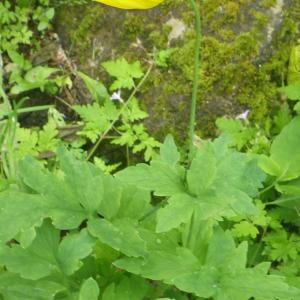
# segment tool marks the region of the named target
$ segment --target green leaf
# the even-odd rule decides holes
[[[292,47],[290,56],[289,60],[288,73],[288,84],[294,84],[300,82],[300,76],[299,72],[300,62],[300,47],[299,43]]]
[[[111,76],[116,78],[116,79],[110,87],[111,92],[112,91],[124,88],[130,89],[134,87],[135,86],[134,81],[134,79],[143,77],[143,72],[140,65],[140,62],[135,62],[131,64],[128,63],[125,59],[126,58],[122,58],[115,61],[109,61],[102,64],[104,68]]]
[[[98,300],[99,294],[100,292],[99,287],[96,281],[91,277],[86,280],[85,280],[81,286],[79,296],[79,300]]]
[[[102,172],[92,164],[74,159],[70,152],[67,151],[63,148],[58,148],[58,155],[61,168],[65,175],[64,179],[64,183],[71,189],[72,189],[75,195],[74,195],[80,202],[90,215],[92,215],[98,211],[103,200],[104,188],[103,178],[104,176]]]
[[[199,262],[189,249],[177,247],[175,253],[171,253],[166,251],[149,251],[148,255],[144,259],[140,258],[122,258],[113,263],[118,268],[124,269],[129,272],[136,274],[139,274],[144,277],[154,280],[162,280],[167,283],[172,283],[172,279],[178,276],[178,274],[182,274],[193,272],[200,268]]]
[[[120,209],[123,190],[122,188],[114,178],[114,177],[108,174],[106,174],[106,175],[102,177],[103,187],[103,201],[101,201],[99,205],[98,212],[107,219],[109,220],[116,216],[118,212]]]
[[[190,192],[196,195],[200,195],[206,191],[212,184],[215,178],[217,170],[216,163],[216,159],[214,153],[214,149],[210,143],[206,143],[198,150],[197,150],[196,154],[187,173],[187,181]]]
[[[167,206],[159,210],[157,214],[157,221],[156,232],[163,232],[171,230],[171,229],[179,227],[179,225],[183,223],[187,223],[190,219],[194,210],[196,204],[191,197],[186,194],[178,194],[171,197],[168,201]]]
[[[218,118],[216,122],[216,124],[221,133],[226,136],[229,137],[231,147],[232,146],[236,146],[238,150],[242,149],[243,147],[255,137],[256,132],[257,132],[255,128],[250,128],[245,126],[245,125],[241,120],[237,119],[229,119],[224,117],[222,118]]]
[[[246,154],[233,151],[229,151],[225,156],[219,159],[217,166],[217,173],[214,185],[220,189],[229,190],[232,188],[240,190],[248,195],[253,197],[257,195],[259,189],[263,186],[262,183],[265,178],[265,174],[260,169],[257,164],[256,159],[250,158]]]
[[[298,150],[300,146],[300,118],[298,115],[290,122],[274,140],[271,146],[270,154],[271,154],[269,159],[272,161],[272,165],[276,165],[276,168],[270,168],[265,164],[261,164],[261,167],[265,169],[263,170],[271,175],[276,176],[278,181],[285,181],[289,180],[294,179],[300,176],[300,153]]]
[[[176,146],[173,138],[171,135],[167,135],[167,136],[165,139],[163,144],[161,145],[159,158],[158,159],[166,163],[174,168],[179,161],[180,159],[180,154]]]
[[[39,152],[48,151],[56,151],[57,146],[58,144],[58,140],[57,138],[58,134],[58,130],[54,121],[55,120],[49,120],[48,123],[43,126],[43,130],[39,131],[38,134],[38,142],[37,149]]]
[[[10,247],[7,246],[2,248],[0,252],[0,261],[9,271],[20,274],[22,278],[34,280],[37,280],[48,276],[54,272],[59,272],[67,275],[71,275],[82,266],[80,261],[91,253],[94,243],[94,239],[88,235],[87,230],[82,230],[80,233],[67,235],[60,244],[60,232],[53,227],[49,222],[45,222],[41,228],[37,229],[36,237],[30,246],[24,249],[19,245],[14,244]]]
[[[103,295],[102,300],[141,300],[145,299],[146,294],[149,287],[145,280],[141,278],[133,276],[130,277],[124,276],[121,281],[117,284],[113,283],[106,288]]]
[[[113,222],[110,222],[104,219],[99,219],[88,222],[88,228],[89,232],[95,237],[100,239],[100,241],[108,245],[114,249],[123,253],[128,256],[137,257],[146,255],[145,242],[141,238],[135,224],[132,220],[128,219],[118,219]]]
[[[200,297],[214,297],[214,299],[224,299],[229,300],[233,299],[248,300],[252,297],[271,299],[297,299],[300,294],[300,290],[290,286],[284,282],[283,278],[273,275],[267,275],[269,264],[259,265],[253,268],[246,268],[247,248],[246,242],[236,248],[233,239],[229,233],[225,233],[218,229],[214,235],[209,246],[208,253],[205,265],[201,267],[198,271],[182,275],[179,275],[172,280],[175,285],[180,289],[187,292],[193,293]]]
[[[66,236],[61,242],[58,249],[57,255],[60,265],[60,267],[64,274],[69,275],[73,274],[76,271],[82,266],[81,260],[91,254],[95,241],[88,233],[86,229],[82,229],[79,233],[71,233]]]
[[[65,287],[57,283],[46,280],[41,280],[33,281],[25,279],[20,278],[18,275],[7,272],[1,272],[0,277],[0,294],[3,296],[5,300],[53,300],[56,294],[65,290]]]
[[[108,99],[111,97],[110,96],[107,90],[104,85],[100,82],[93,79],[85,74],[81,72],[78,72],[79,77],[83,80],[85,84],[92,96],[93,100],[98,102],[99,103],[100,103],[106,99]]]
[[[134,220],[138,220],[144,216],[147,212],[154,208],[152,206],[150,203],[151,201],[151,196],[149,192],[132,186],[123,186],[122,196],[120,202],[120,207],[117,216],[119,218],[129,218]],[[114,186],[114,190],[116,190],[115,185]]]
[[[47,171],[42,169],[41,165],[37,161],[29,157],[27,157],[19,163],[19,172],[25,184],[44,197],[45,199],[43,206],[48,215],[52,218],[55,226],[61,229],[70,229],[77,228],[82,221],[88,217],[88,215],[80,204],[75,191],[73,190],[73,186],[70,186],[61,179]],[[64,198],[64,201],[60,200]]]
[[[160,196],[168,196],[179,193],[183,192],[185,189],[183,183],[184,171],[182,168],[178,168],[174,169],[166,163],[158,160],[155,160],[151,162],[150,166],[145,164],[139,164],[133,167],[129,167],[117,173],[116,176],[119,180],[127,184],[133,185],[143,189],[150,190],[154,191],[155,195]]]
[[[7,242],[16,237],[18,233],[24,232],[38,226],[40,226],[44,217],[45,217],[46,213],[43,203],[44,199],[38,195],[31,195],[19,192],[13,191],[6,191],[1,193],[0,194],[0,242],[3,243]]]
[[[290,85],[279,88],[278,90],[283,93],[291,100],[300,100],[300,83],[295,84],[291,85]]]
[[[139,108],[138,100],[134,97],[128,102],[127,109],[123,110],[122,115],[122,116],[124,119],[124,123],[127,123],[128,121],[132,122],[145,119],[149,115],[144,111]]]
[[[24,79],[20,78],[16,84],[12,87],[11,92],[13,94],[17,94],[39,88],[43,90],[47,83],[52,82],[48,78],[54,73],[58,72],[60,70],[56,68],[51,68],[42,66],[38,66],[29,70],[25,75]]]
[[[26,74],[24,78],[25,78],[25,80],[32,83],[41,82],[45,80],[54,73],[58,71],[59,71],[59,69],[42,66],[38,66],[29,70]]]
[[[88,138],[94,143],[102,133],[106,131],[109,127],[112,121],[113,121],[119,117],[119,113],[117,109],[114,104],[110,100],[106,100],[102,105],[96,102],[92,104],[84,105],[76,105],[72,107],[79,115],[84,122],[84,128],[77,134],[84,136]]]
[[[43,204],[43,206],[48,216],[52,218],[55,226],[60,229],[70,229],[77,228],[82,221],[95,218],[99,214],[110,220],[114,216],[119,212],[122,192],[121,184],[110,175],[103,173],[100,169],[88,162],[84,161],[76,160],[69,152],[62,148],[58,149],[58,157],[62,172],[60,177],[42,169],[41,165],[33,159],[28,157],[20,162],[19,172],[23,180],[27,185],[46,199]]]
[[[117,173],[116,176],[119,180],[127,184],[133,185],[143,189],[154,191],[155,195],[160,196],[170,196],[175,194],[184,192],[185,190],[184,181],[185,171],[183,167],[176,165],[180,157],[174,142],[171,136],[168,136],[161,147],[160,155],[150,162],[150,166],[145,164],[139,164],[135,166],[127,168]]]

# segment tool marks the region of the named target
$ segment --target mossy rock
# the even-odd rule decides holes
[[[235,116],[246,109],[250,109],[250,117],[254,122],[261,123],[279,104],[276,89],[285,79],[290,50],[297,38],[299,14],[294,13],[300,4],[297,0],[217,0],[213,1],[199,1],[199,7],[201,12],[203,32],[201,52],[200,87],[198,98],[197,123],[197,133],[202,136],[213,136],[215,132],[215,119],[220,116]],[[124,56],[131,61],[148,59],[147,54],[173,47],[175,49],[169,59],[167,68],[156,67],[152,72],[147,82],[140,91],[139,100],[151,116],[146,122],[149,129],[156,137],[161,138],[171,131],[179,141],[184,140],[189,112],[190,95],[193,70],[192,59],[195,39],[193,15],[186,0],[168,0],[157,8],[146,11],[126,11],[107,7],[100,4],[92,4],[84,6],[62,7],[57,11],[56,29],[66,49],[77,63],[80,69],[103,81],[107,80],[101,65],[103,61]],[[176,23],[185,29],[183,35],[170,39],[170,34]]]

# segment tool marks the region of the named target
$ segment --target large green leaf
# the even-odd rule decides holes
[[[142,275],[144,277],[149,278],[155,280],[162,280],[168,283],[172,282],[172,279],[178,276],[178,274],[184,274],[188,273],[193,272],[200,268],[199,262],[195,256],[191,253],[191,251],[185,248],[178,247],[174,254],[166,251],[149,251],[149,252],[146,258],[123,258],[116,261],[114,265],[129,272]]]
[[[185,170],[180,166],[178,166],[179,154],[172,138],[171,137],[167,137],[164,143],[161,147],[160,155],[148,165],[146,164],[140,164],[125,169],[117,173],[116,175],[122,182],[136,186],[143,189],[154,191],[155,195],[160,196],[169,196],[186,191],[185,190],[184,183]]]
[[[66,236],[60,243],[57,253],[57,258],[61,270],[64,274],[69,275],[73,274],[76,271],[82,266],[81,260],[91,254],[95,241],[88,233],[88,232],[85,228],[78,233],[71,233]]]
[[[104,217],[109,220],[116,216],[116,214],[120,211],[122,196],[124,194],[122,188],[118,183],[112,175],[106,174],[102,179],[104,191],[103,192],[103,201],[100,203],[98,211]]]
[[[105,174],[89,162],[77,160],[65,149],[61,148],[58,152],[59,161],[63,174],[57,175],[53,174],[46,170],[33,158],[27,157],[20,162],[19,172],[25,184],[38,193],[42,195],[44,199],[43,203],[44,209],[49,217],[51,217],[55,226],[60,229],[73,229],[78,227],[84,220],[96,218],[99,214],[108,219],[110,219],[116,215],[120,208],[122,192],[122,187],[120,183],[110,175]]]
[[[17,234],[26,232],[41,224],[44,217],[46,213],[43,203],[45,199],[39,195],[31,195],[14,191],[7,191],[0,193],[0,242],[3,243],[7,242],[16,237]]]
[[[50,300],[54,299],[55,295],[60,292],[65,290],[65,287],[57,283],[46,280],[38,280],[34,281],[20,278],[18,275],[9,272],[5,272],[0,274],[0,295],[3,296],[5,300]]]
[[[37,229],[37,233],[36,237],[30,246],[24,249],[19,245],[15,244],[3,247],[0,251],[0,261],[2,265],[5,265],[8,270],[19,274],[22,278],[34,280],[40,279],[48,276],[53,273],[59,272],[66,275],[71,275],[83,264],[79,261],[91,253],[94,243],[94,239],[88,235],[87,231],[83,230],[79,233],[67,235],[60,243],[60,232],[53,227],[49,222],[45,222],[42,227]]]
[[[59,161],[61,169],[64,173],[64,182],[66,186],[73,190],[75,199],[82,204],[88,214],[92,215],[98,211],[103,198],[104,189],[103,176],[102,172],[95,166],[87,162],[74,159],[70,152],[67,151],[63,148],[59,148],[58,153]]]
[[[278,181],[285,181],[289,180],[294,179],[300,176],[300,150],[299,152],[300,144],[300,116],[297,116],[290,122],[274,140],[271,146],[270,155],[268,159],[263,156],[260,161],[260,165],[265,172],[271,175],[276,176]]]
[[[19,171],[22,178],[26,185],[27,185],[45,198],[44,205],[49,216],[53,219],[54,225],[61,229],[71,229],[76,228],[80,225],[82,221],[88,217],[88,215],[80,204],[79,200],[73,190],[73,187],[66,184],[63,179],[58,177],[43,169],[37,161],[30,157],[27,157],[21,161],[19,165]]]
[[[183,183],[184,174],[184,170],[180,167],[176,167],[174,168],[170,166],[165,162],[157,159],[152,161],[150,165],[143,164],[139,164],[135,166],[129,167],[117,173],[116,175],[118,179],[127,184],[129,184],[148,190],[154,191],[155,195],[160,196],[170,196],[179,193],[183,192],[185,189]]]
[[[151,199],[150,191],[146,191],[133,186],[127,186],[123,186],[122,195],[120,201],[120,206],[119,210],[117,214],[117,218],[128,218],[138,220],[143,217],[146,213],[152,209],[152,206],[150,205]],[[109,197],[106,199],[110,199]],[[115,191],[115,185],[114,188]]]
[[[149,251],[147,256],[143,258],[122,258],[116,261],[114,265],[129,272],[154,280],[161,280],[166,283],[174,285],[181,290],[199,296],[197,297],[230,300],[235,299],[244,300],[248,300],[252,297],[256,297],[259,299],[273,299],[296,300],[300,295],[300,290],[290,286],[286,283],[282,277],[271,275],[267,275],[269,264],[259,265],[253,268],[246,268],[247,252],[247,245],[245,242],[236,247],[233,238],[229,232],[224,232],[218,227],[214,233],[209,245],[206,257],[203,264],[196,258],[189,249],[183,248],[177,248],[175,252],[169,251],[161,251],[157,250]]]
[[[196,152],[195,156],[187,173],[187,181],[190,192],[195,195],[199,195],[203,194],[206,190],[210,188],[215,178],[217,172],[217,168],[216,164],[217,162],[216,158],[214,154],[214,150],[211,143],[206,143]]]
[[[290,286],[281,277],[273,275],[267,275],[269,264],[259,265],[253,268],[246,268],[247,247],[246,243],[242,243],[236,249],[233,239],[229,233],[225,233],[221,230],[217,230],[214,235],[209,246],[208,253],[205,265],[201,267],[198,271],[187,274],[180,275],[173,279],[173,283],[180,289],[187,292],[195,294],[200,297],[212,297],[217,300],[229,300],[233,299],[248,300],[252,297],[267,299],[285,299],[294,300],[300,298],[300,290]]]
[[[179,161],[180,159],[180,154],[175,144],[173,137],[170,135],[168,135],[165,139],[164,143],[161,145],[159,159],[160,160],[166,163],[172,167],[175,167]]]
[[[157,223],[156,232],[163,232],[171,230],[171,229],[179,227],[179,225],[183,223],[187,223],[190,219],[193,213],[195,207],[196,205],[194,200],[193,202],[193,198],[186,194],[176,194],[169,199],[167,206],[159,210],[157,214]]]
[[[118,219],[113,222],[110,222],[104,219],[93,220],[88,223],[88,229],[91,234],[99,239],[104,243],[108,245],[118,251],[122,252],[128,256],[138,257],[146,254],[145,242],[141,238],[137,229],[135,222],[131,220],[126,218],[127,219]]]

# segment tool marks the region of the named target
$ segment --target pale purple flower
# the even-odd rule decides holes
[[[118,101],[123,102],[123,99],[121,97],[121,90],[119,90],[115,92],[111,95],[110,99],[113,101]]]
[[[248,109],[246,110],[242,113],[235,117],[237,118],[234,119],[247,120],[250,110]]]

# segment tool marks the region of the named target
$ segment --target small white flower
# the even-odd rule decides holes
[[[121,90],[117,90],[119,91],[113,93],[110,98],[112,101],[116,100],[117,101],[123,102],[123,99],[121,97]]]
[[[247,110],[235,117],[237,118],[234,119],[247,120],[250,110],[248,108]]]

